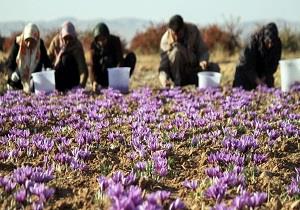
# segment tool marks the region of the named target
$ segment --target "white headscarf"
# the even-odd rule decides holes
[[[40,59],[40,35],[38,27],[34,24],[30,23],[25,26],[25,27],[22,34],[16,38],[16,41],[19,45],[20,46],[18,54],[16,58],[16,61],[18,69],[20,73],[22,83],[24,82],[28,82],[30,81],[31,73],[33,72],[37,65]],[[37,43],[34,49],[30,49],[26,47],[25,40],[29,38],[33,38],[32,39],[36,40]]]

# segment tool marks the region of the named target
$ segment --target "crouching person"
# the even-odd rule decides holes
[[[198,78],[197,73],[201,71],[214,71],[219,72],[220,70],[219,66],[216,64],[208,62],[209,58],[208,50],[201,37],[200,32],[196,25],[189,23],[185,23],[183,19],[180,15],[174,15],[170,20],[168,24],[168,28],[162,37],[160,45],[161,55],[159,70],[159,80],[164,88],[172,83],[176,86],[194,85],[198,85]]]
[[[8,89],[22,89],[29,94],[33,89],[33,82],[31,78],[32,73],[41,71],[43,67],[46,68],[50,68],[51,64],[43,41],[40,37],[39,29],[35,24],[29,23],[25,27],[21,35],[17,36],[7,61],[8,75],[8,79],[7,83]]]
[[[70,22],[65,22],[63,25],[61,30],[53,39],[48,50],[49,57],[54,66],[55,72],[56,89],[60,91],[66,91],[71,89],[77,86],[85,87],[87,79],[88,74],[86,62],[83,48],[81,43],[78,39],[74,25]]]
[[[97,86],[108,87],[108,68],[117,67],[130,67],[130,76],[132,75],[135,67],[136,61],[136,55],[132,52],[128,53],[124,58],[123,55],[123,49],[121,43],[120,38],[110,33],[109,29],[105,23],[100,23],[96,25],[93,31],[94,39],[91,45],[91,52],[92,64],[91,75],[90,77],[93,84],[93,90],[95,91],[97,88]]]
[[[237,65],[235,74],[234,78],[233,87],[241,87],[246,90],[250,90],[254,89],[259,85],[265,85],[269,87],[274,87],[274,73],[276,72],[279,61],[281,57],[282,46],[277,27],[275,23],[269,23],[253,34],[252,35],[246,46],[242,51],[239,61]]]

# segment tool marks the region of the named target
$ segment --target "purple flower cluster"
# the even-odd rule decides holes
[[[153,158],[154,168],[155,173],[156,173],[160,176],[166,176],[168,173],[168,164],[166,156],[166,152],[164,151],[158,151],[154,153],[152,157]]]
[[[255,209],[253,208],[260,207],[267,199],[267,195],[266,193],[262,193],[256,192],[255,193],[243,192],[242,194],[233,199],[232,204],[231,204],[234,208],[239,209],[245,209],[246,207]]]
[[[254,136],[243,136],[239,139],[229,138],[225,138],[222,143],[224,148],[225,148],[229,150],[237,150],[241,152],[241,153],[245,153],[251,150],[251,148],[254,152],[258,147],[258,145],[256,141],[253,137]]]
[[[234,164],[238,166],[242,166],[245,164],[245,160],[244,156],[241,156],[241,155],[228,152],[224,151],[220,152],[218,150],[218,152],[210,154],[208,157],[208,162],[213,164],[213,163],[217,164],[226,165],[230,164]]]
[[[255,192],[257,193],[251,193],[244,191],[238,196],[233,199],[230,205],[226,205],[225,203],[221,203],[216,205],[211,209],[216,210],[233,210],[233,209],[237,210],[250,209],[254,209],[261,206],[262,204],[266,202],[267,198],[267,194],[265,193],[261,193]]]
[[[55,190],[47,186],[46,184],[53,179],[53,169],[44,170],[43,168],[37,167],[24,166],[20,168],[15,169],[10,176],[0,177],[0,187],[4,188],[5,193],[14,194],[15,201],[20,205],[23,206],[30,204],[33,196],[38,196],[32,204],[33,209],[43,209],[45,204],[54,194]]]
[[[59,175],[70,173],[69,168],[80,175],[92,166],[91,174],[95,169],[95,162],[105,157],[105,161],[101,162],[101,167],[110,169],[121,168],[136,171],[136,176],[132,173],[125,175],[119,172],[104,171],[108,174],[113,173],[111,178],[102,177],[98,179],[100,190],[110,198],[114,209],[134,208],[138,206],[142,209],[183,209],[185,205],[178,198],[171,203],[169,192],[161,191],[151,193],[147,195],[145,190],[134,185],[138,176],[164,183],[185,170],[185,177],[193,177],[198,180],[187,180],[174,186],[182,185],[194,191],[203,190],[204,205],[219,204],[218,208],[259,208],[265,202],[264,193],[252,192],[260,186],[247,186],[249,172],[255,168],[256,173],[252,173],[254,178],[268,162],[269,157],[274,158],[274,150],[286,141],[300,138],[299,119],[299,94],[296,88],[287,94],[279,90],[260,87],[255,91],[246,92],[240,89],[223,88],[223,90],[214,88],[202,89],[179,88],[160,90],[152,90],[148,88],[138,89],[127,95],[111,89],[101,90],[99,95],[92,94],[80,89],[75,89],[65,94],[58,93],[27,96],[20,92],[9,91],[0,97],[0,143],[0,160],[6,164],[23,165],[28,161],[35,163],[43,161],[45,167],[53,165]],[[37,173],[33,176],[17,175],[17,178],[1,177],[2,189],[6,192],[5,199],[14,195],[19,202],[32,195],[40,194],[40,201],[49,199],[51,194],[44,182],[52,177],[47,172]],[[193,172],[198,163],[207,164],[205,169],[210,185],[197,185],[202,181]],[[287,190],[290,196],[297,195],[299,187],[299,175],[296,174]],[[36,209],[45,204],[34,203]],[[110,163],[119,163],[121,167],[115,167]],[[194,160],[201,155],[201,161]],[[123,154],[128,154],[124,159]]]
[[[186,186],[185,187],[194,191],[197,189],[198,185],[198,181],[194,180],[190,180],[189,182],[189,180],[185,180],[182,184],[184,185],[182,186]]]
[[[292,180],[289,186],[287,186],[287,191],[290,196],[295,196],[300,195],[300,168],[295,168],[296,174],[296,176],[292,178]]]
[[[97,179],[101,193],[103,193],[108,196],[111,202],[111,209],[119,210],[120,209],[145,209],[149,210],[156,209],[163,209],[168,205],[170,198],[171,193],[166,191],[158,191],[147,194],[139,187],[135,184],[137,180],[136,174],[132,172],[127,175],[120,171],[118,171],[113,174],[111,178],[107,178],[103,176],[98,177]],[[178,210],[185,209],[185,205],[178,199],[170,204],[169,209],[176,209]]]

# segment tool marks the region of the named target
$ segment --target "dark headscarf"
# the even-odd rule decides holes
[[[183,18],[179,15],[175,15],[171,17],[169,21],[168,26],[169,28],[176,32],[180,31],[184,26],[184,22]]]
[[[275,23],[271,23],[267,24],[264,28],[264,40],[268,40],[268,39],[272,41],[272,43],[276,43],[275,42],[278,37],[278,31],[277,27]]]
[[[98,23],[95,27],[93,31],[94,39],[95,39],[99,36],[101,36],[108,37],[110,34],[109,30],[106,24],[104,23]]]
[[[263,55],[267,53],[268,49],[266,49],[265,44],[266,40],[270,40],[272,43],[272,48],[276,48],[278,43],[279,38],[278,33],[278,29],[275,23],[271,22],[264,26],[255,34],[253,38],[257,40],[258,46],[258,48],[261,54]]]

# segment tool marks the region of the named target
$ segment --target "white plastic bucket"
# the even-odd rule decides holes
[[[44,71],[33,73],[32,74],[34,84],[35,92],[36,93],[47,92],[45,93],[51,92],[55,90],[55,77],[54,70],[47,70],[49,71]]]
[[[215,87],[219,87],[221,79],[221,74],[217,72],[202,71],[204,72],[198,72],[198,87],[201,88]]]
[[[130,67],[117,67],[113,68],[108,68],[108,75],[109,83],[109,87],[120,90],[120,92],[125,93],[127,93],[129,90],[129,81]]]
[[[288,60],[281,60],[279,61],[280,65],[281,81],[281,90],[284,92],[289,91],[292,85],[296,82],[300,82],[300,59],[292,59]]]

